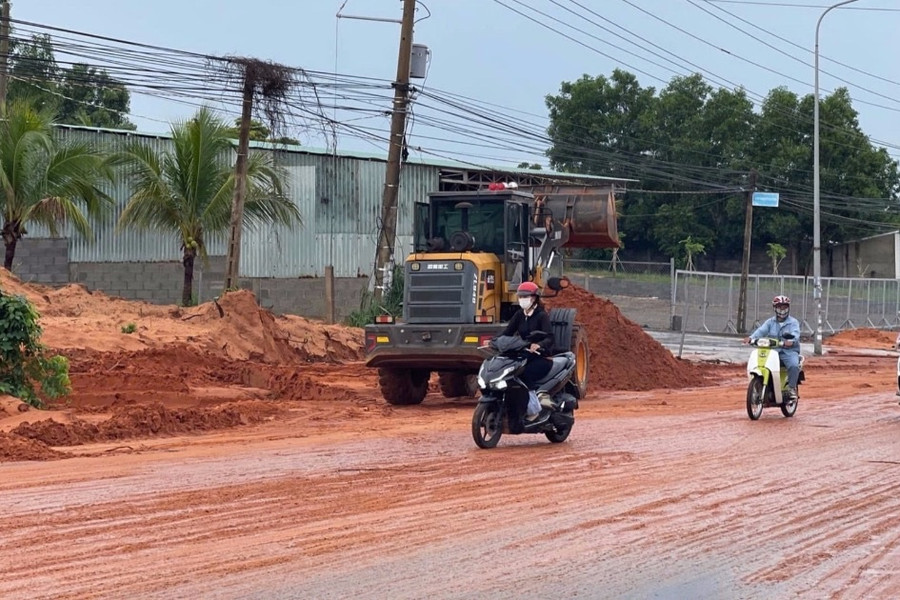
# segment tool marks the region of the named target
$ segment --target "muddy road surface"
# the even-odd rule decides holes
[[[1,598],[105,599],[110,598],[710,598],[900,598],[900,410],[896,395],[895,358],[847,348],[807,360],[808,377],[796,416],[788,419],[770,407],[756,423],[746,418],[745,383],[742,365],[708,365],[722,383],[695,389],[595,392],[582,403],[570,440],[557,446],[538,436],[504,436],[496,450],[478,450],[469,431],[474,402],[446,400],[433,393],[418,407],[388,407],[377,396],[374,376],[359,365],[320,367],[323,382],[352,390],[333,403],[323,398],[284,403],[283,412],[223,430],[56,447],[57,459],[0,463]],[[252,402],[252,388],[244,386],[242,402]]]

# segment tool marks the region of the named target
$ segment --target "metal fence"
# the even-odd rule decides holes
[[[646,275],[650,276],[655,275],[670,278],[674,275],[674,261],[664,262],[652,262],[609,260],[596,260],[563,258],[564,271],[571,278],[574,274],[595,275],[632,278],[637,276]]]
[[[649,329],[669,329],[696,332],[736,334],[738,330],[738,308],[740,293],[740,274],[676,270],[673,262],[652,262],[570,259],[565,257],[561,271],[576,284],[595,294],[613,299],[626,317]],[[822,278],[821,316],[823,333],[827,335],[843,330],[864,327],[882,329],[900,329],[900,280],[867,278]],[[813,278],[802,276],[753,274],[748,277],[745,327],[749,332],[773,314],[771,302],[774,295],[789,295],[792,299],[791,314],[799,320],[805,334],[813,334],[817,325]]]
[[[823,332],[827,335],[843,330],[864,327],[883,329],[894,329],[900,327],[900,280],[863,278],[822,278],[821,314]],[[673,281],[671,314],[673,329],[698,332],[721,333],[739,333],[737,319],[740,290],[740,274],[732,274],[676,270]],[[775,295],[789,295],[792,300],[791,314],[800,321],[804,333],[814,333],[816,326],[816,308],[813,278],[804,276],[750,275],[747,284],[746,327],[749,332],[773,314],[772,299]]]

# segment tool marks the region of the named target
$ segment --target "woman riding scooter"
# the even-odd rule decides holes
[[[541,339],[530,344],[528,348],[531,354],[521,377],[523,383],[530,389],[536,389],[536,383],[549,373],[552,363],[547,357],[555,345],[549,315],[541,302],[539,288],[535,283],[529,281],[519,284],[516,293],[521,310],[514,313],[501,335],[517,335],[525,340]],[[553,408],[552,400],[546,392],[538,391],[537,395],[542,408]],[[526,415],[526,420],[535,421],[541,412]]]

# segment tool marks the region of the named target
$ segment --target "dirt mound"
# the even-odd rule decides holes
[[[44,331],[42,342],[49,348],[62,351],[89,350],[108,352],[137,351],[150,348],[165,348],[172,344],[184,344],[218,356],[236,360],[256,360],[273,364],[294,364],[308,362],[359,360],[364,355],[363,333],[360,329],[338,325],[329,325],[295,316],[276,316],[258,306],[252,292],[244,290],[227,293],[217,300],[186,309],[171,305],[160,305],[117,298],[73,284],[57,288],[24,283],[0,267],[0,287],[6,293],[24,296],[34,304],[40,315],[40,323]]]
[[[888,331],[869,328],[862,328],[858,329],[845,330],[827,338],[827,343],[830,345],[860,348],[883,349],[891,349],[899,338],[897,332]]]
[[[10,439],[16,436],[51,446],[73,446],[88,443],[184,434],[229,428],[264,421],[282,411],[276,404],[261,402],[241,402],[206,408],[170,409],[160,403],[123,405],[114,407],[110,418],[96,424],[77,419],[69,423],[61,423],[48,418],[34,423],[25,422],[10,431]]]
[[[0,462],[33,460],[31,461],[42,461],[63,458],[65,455],[49,447],[42,442],[0,432]]]
[[[292,400],[319,401],[329,402],[358,400],[359,395],[350,390],[337,388],[325,385],[315,378],[292,369],[280,369],[269,374],[265,382],[264,388],[271,390],[276,397]]]
[[[700,366],[678,359],[668,350],[644,331],[640,326],[625,317],[612,302],[594,295],[580,287],[573,286],[563,291],[555,300],[548,300],[547,304],[577,309],[577,321],[583,325],[587,331],[590,350],[589,389],[626,390],[641,391],[662,388],[681,388],[705,385],[703,370]]]
[[[251,291],[241,290],[227,293],[217,300],[186,311],[182,319],[211,329],[213,335],[204,343],[205,349],[238,360],[255,360],[272,364],[288,364],[324,360],[359,359],[363,353],[363,334],[356,329],[339,326],[326,326],[298,317],[284,317],[276,319],[272,313],[259,307]]]

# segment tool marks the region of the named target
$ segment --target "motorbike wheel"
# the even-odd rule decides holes
[[[472,433],[474,441],[479,448],[486,449],[490,449],[496,447],[502,435],[502,430],[501,415],[498,405],[486,403],[479,403],[474,411],[472,423]]]
[[[548,440],[553,443],[561,443],[565,441],[568,437],[572,430],[572,426],[568,426],[570,427],[560,428],[554,431],[549,431],[545,432],[545,435]],[[567,415],[574,416],[570,411]]]
[[[765,391],[762,376],[755,375],[749,382],[747,392],[746,406],[748,417],[752,420],[757,420],[761,417],[763,410],[763,406]]]
[[[782,413],[784,417],[792,417],[795,413],[798,406],[798,400],[790,400],[782,403],[780,407]]]

